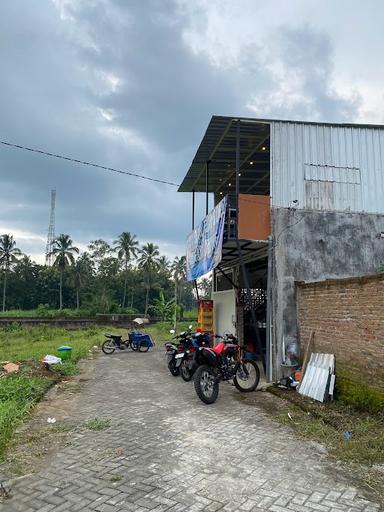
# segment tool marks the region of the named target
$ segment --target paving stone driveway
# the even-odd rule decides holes
[[[91,511],[106,512],[129,511],[139,512],[218,511],[321,511],[372,512],[380,507],[364,499],[336,473],[336,468],[322,459],[311,444],[296,440],[287,428],[275,423],[258,407],[246,405],[236,396],[238,392],[228,383],[221,386],[219,399],[215,405],[205,406],[196,396],[192,384],[171,376],[165,367],[160,349],[146,354],[127,352],[99,358],[92,378],[87,382],[78,398],[73,419],[77,422],[96,417],[112,420],[110,429],[98,432],[80,430],[74,434],[70,445],[62,448],[42,471],[17,480],[13,486],[13,499],[0,505],[1,511]]]

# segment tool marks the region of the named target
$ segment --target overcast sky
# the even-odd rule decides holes
[[[356,0],[174,0],[13,0],[2,3],[0,21],[0,139],[181,183],[212,114],[311,120],[384,123],[383,80],[384,31],[384,1],[368,0],[363,4]],[[190,194],[177,193],[175,188],[44,157],[0,146],[0,184],[1,190],[0,233],[8,232],[14,235],[20,248],[42,262],[49,219],[50,189],[57,189],[56,233],[69,233],[80,248],[96,237],[112,241],[124,230],[136,234],[141,242],[155,241],[168,256],[183,254],[186,235],[190,228]],[[198,204],[198,218],[204,215],[203,201]]]

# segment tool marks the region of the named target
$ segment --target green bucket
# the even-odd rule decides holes
[[[68,346],[62,346],[57,349],[57,351],[59,356],[62,360],[63,361],[70,360],[72,355],[72,347]]]

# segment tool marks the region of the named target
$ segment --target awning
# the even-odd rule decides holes
[[[235,185],[236,141],[236,122],[239,118],[217,116],[213,116],[189,169],[179,188],[179,192],[206,192],[206,166],[208,161],[208,192],[213,192],[224,195],[234,189]],[[270,181],[270,156],[269,149],[270,125],[268,121],[240,118],[240,125],[240,193],[269,194]]]

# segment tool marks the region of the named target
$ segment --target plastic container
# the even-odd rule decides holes
[[[68,346],[62,346],[57,349],[57,350],[61,359],[64,361],[65,360],[70,360],[72,355],[72,347]]]
[[[129,333],[129,340],[138,346],[153,347],[154,343],[150,335],[145,333],[137,332],[133,332]]]
[[[285,342],[285,357],[284,366],[297,366],[298,364],[299,352],[299,345],[297,339],[294,337],[287,337],[286,341]]]

